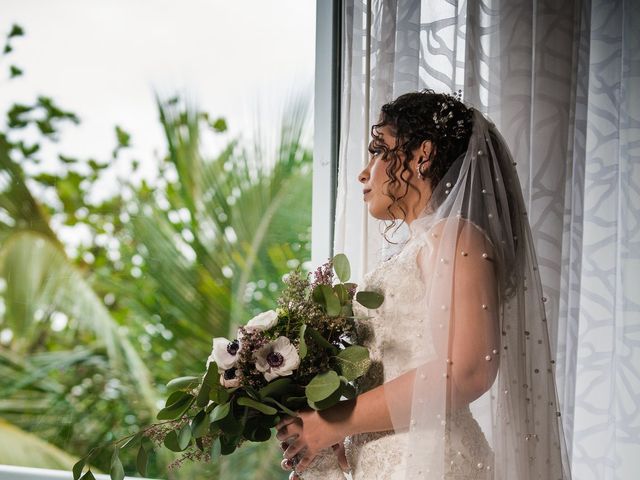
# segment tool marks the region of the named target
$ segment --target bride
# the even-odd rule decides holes
[[[284,452],[283,468],[296,468],[290,478],[334,480],[344,478],[343,470],[357,479],[445,479],[564,480],[570,477],[555,387],[553,357],[550,350],[540,278],[525,207],[515,167],[505,143],[494,125],[476,110],[463,104],[457,97],[426,91],[405,94],[382,107],[378,123],[371,128],[370,161],[359,177],[370,215],[391,222],[384,234],[399,221],[408,224],[410,234],[399,253],[386,260],[365,276],[361,288],[383,292],[386,301],[377,310],[356,309],[359,333],[371,352],[372,366],[358,385],[360,395],[321,412],[306,409],[276,425]]]

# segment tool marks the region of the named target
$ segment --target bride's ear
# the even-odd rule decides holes
[[[420,176],[424,176],[426,172],[430,167],[432,158],[432,152],[435,153],[433,145],[430,140],[425,140],[414,152],[414,158],[417,162],[416,168]]]

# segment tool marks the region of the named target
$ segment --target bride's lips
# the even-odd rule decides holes
[[[366,199],[367,194],[371,192],[371,189],[364,189],[363,192],[363,198]]]

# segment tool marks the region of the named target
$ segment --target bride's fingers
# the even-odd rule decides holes
[[[292,443],[290,443],[288,448],[285,451],[283,455],[286,459],[291,459],[297,455],[305,446],[306,445],[302,442],[298,440],[297,440]]]
[[[337,457],[338,462],[341,469],[345,472],[350,472],[350,466],[349,466],[344,447],[344,445],[342,442],[332,446],[334,452]]]
[[[278,430],[296,421],[297,417],[285,416],[276,424],[275,428]]]
[[[298,476],[296,472],[291,472],[290,477],[289,475],[289,480],[301,480],[299,476]]]
[[[290,422],[292,423],[287,424],[282,427],[277,431],[276,438],[282,442],[287,441],[287,439],[298,434],[299,428],[298,423]]]
[[[316,455],[313,455],[307,451],[297,464],[296,467],[296,472],[301,473],[307,468],[314,459]]]
[[[286,471],[293,470],[294,466],[294,463],[292,459],[286,459],[286,458],[281,461],[281,468]]]

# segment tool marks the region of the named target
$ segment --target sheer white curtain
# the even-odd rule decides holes
[[[517,167],[529,213],[546,297],[551,339],[557,353],[557,379],[574,478],[582,480],[633,479],[640,473],[640,232],[640,3],[636,0],[473,0],[344,0],[341,133],[334,249],[352,258],[355,276],[361,277],[394,247],[375,234],[385,227],[367,217],[357,176],[368,158],[366,147],[371,124],[376,122],[380,106],[404,92],[426,88],[447,92],[462,90],[464,99],[491,117],[506,138],[518,163]]]

